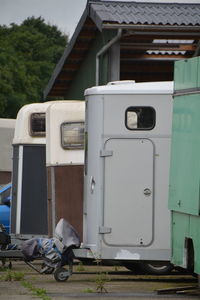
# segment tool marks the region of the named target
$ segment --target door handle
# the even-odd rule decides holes
[[[96,183],[93,176],[91,176],[90,183],[90,192],[93,193],[94,191],[95,185]]]

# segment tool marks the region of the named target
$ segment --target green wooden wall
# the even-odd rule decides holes
[[[98,33],[90,48],[90,49],[82,63],[78,72],[73,80],[73,82],[68,92],[65,97],[65,99],[80,100],[84,100],[84,90],[95,85],[96,83],[96,55],[102,48],[107,42],[115,36],[117,32],[112,30],[106,30],[108,31],[98,32]],[[108,83],[109,65],[109,52],[107,52],[102,56],[100,58],[100,69],[99,73],[100,85]]]

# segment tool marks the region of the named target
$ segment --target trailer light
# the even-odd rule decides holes
[[[72,123],[65,123],[61,124],[61,143],[63,148],[66,149],[83,149],[84,147],[84,122],[74,122]]]

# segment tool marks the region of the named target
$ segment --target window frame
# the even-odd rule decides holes
[[[61,147],[65,150],[83,150],[84,148],[84,131],[83,134],[83,143],[81,144],[77,144],[77,146],[68,146],[64,145],[63,140],[63,135],[62,131],[63,133],[62,126],[63,126],[67,124],[67,125],[78,124],[83,124],[83,128],[84,130],[85,122],[83,121],[76,121],[72,122],[63,122],[60,126],[60,137]]]
[[[133,131],[149,131],[154,129],[156,125],[156,111],[154,107],[150,106],[129,106],[125,111],[125,126],[128,130]],[[128,111],[132,111],[134,112],[134,108],[136,109],[140,109],[147,108],[151,109],[153,113],[153,119],[154,119],[151,127],[141,128],[132,128],[128,127],[128,119],[127,114],[128,116]],[[131,109],[132,107],[132,110]]]
[[[42,112],[33,112],[35,113],[31,113],[29,120],[30,134],[30,136],[35,137],[45,137],[46,135],[46,113]],[[34,116],[35,115],[43,115],[44,117],[44,121],[45,131],[39,131],[35,132],[32,127],[32,123]]]

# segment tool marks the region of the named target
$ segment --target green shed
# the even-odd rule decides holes
[[[88,0],[86,7],[73,35],[50,79],[44,91],[44,99],[49,100],[57,98],[72,99],[84,99],[84,90],[90,86],[105,84],[110,81],[121,80],[135,80],[136,82],[155,81],[166,81],[173,80],[173,69],[174,61],[185,59],[198,55],[200,51],[200,3],[194,0],[187,3],[183,3],[179,0],[172,1],[128,1]]]

